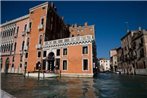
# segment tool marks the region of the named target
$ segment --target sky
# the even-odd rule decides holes
[[[114,1],[116,2],[108,1],[54,1],[54,3],[57,8],[57,12],[59,15],[64,17],[64,22],[67,24],[77,24],[84,25],[85,22],[88,22],[89,25],[95,25],[95,33],[97,49],[97,57],[99,58],[103,57],[104,58],[109,58],[109,50],[118,47],[122,46],[121,45],[120,39],[126,34],[126,29],[133,30],[137,30],[139,26],[143,29],[147,29],[147,11],[146,9],[147,1]],[[1,23],[17,18],[24,15],[28,14],[29,10],[29,8],[33,7],[44,2],[38,1],[6,1],[2,1],[1,4]]]

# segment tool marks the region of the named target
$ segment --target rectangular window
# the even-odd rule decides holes
[[[43,43],[42,42],[42,35],[40,35],[39,40],[39,44]]]
[[[46,68],[46,60],[43,60],[43,64],[42,69],[45,70]]]
[[[46,51],[43,52],[43,57],[46,57]]]
[[[19,25],[17,28],[17,35],[19,31]]]
[[[55,68],[58,69],[60,68],[60,59],[56,59],[56,64]]]
[[[42,7],[42,9],[46,9],[46,7]]]
[[[26,53],[25,56],[25,58],[28,58],[28,53]]]
[[[89,60],[85,59],[83,61],[83,70],[88,70],[88,61]]]
[[[24,31],[26,31],[27,25],[25,23]]]
[[[41,57],[41,52],[39,50],[38,55],[38,57]]]
[[[63,51],[63,55],[67,55],[67,48],[64,48]]]
[[[32,14],[35,12],[33,11],[29,12]]]
[[[57,56],[60,56],[60,49],[57,49],[57,53],[56,51]]]
[[[23,55],[20,56],[20,61],[22,61]]]
[[[63,60],[63,70],[67,70],[67,60]]]
[[[14,55],[12,61],[13,63],[14,61]]]
[[[44,22],[44,18],[41,19],[41,23],[43,26]]]
[[[27,62],[25,62],[25,68],[27,68]]]
[[[31,30],[32,24],[32,22],[29,23],[29,27]]]
[[[83,53],[84,54],[88,54],[88,46],[83,46],[83,51],[82,49]]]

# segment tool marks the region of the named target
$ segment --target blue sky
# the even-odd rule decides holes
[[[109,1],[105,2],[99,1],[74,1],[66,2],[68,1],[56,2],[58,1],[54,2],[56,7],[57,7],[57,12],[60,16],[64,16],[64,19],[65,23],[70,24],[75,24],[75,23],[83,25],[85,21],[86,23],[87,21],[89,25],[95,24],[95,29],[97,49],[97,56],[100,57],[104,57],[109,58],[109,50],[113,48],[118,47],[121,45],[120,40],[120,38],[124,36],[126,33],[126,26],[125,22],[128,22],[128,28],[131,30],[139,29],[138,28],[140,25],[143,29],[147,29],[147,12],[146,8],[147,2],[145,1],[140,2],[138,1],[132,2],[126,1],[119,1],[115,2]],[[3,23],[12,19],[28,14],[29,8],[44,2],[36,2],[32,1],[24,2],[16,1],[10,2],[3,2],[5,1],[1,2],[1,23]]]

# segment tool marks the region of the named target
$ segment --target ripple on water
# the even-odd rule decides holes
[[[27,78],[26,79],[21,75],[12,74],[4,75],[2,73],[2,89],[17,97],[18,98],[147,98],[147,77],[143,76],[131,76],[125,75],[107,74],[103,73],[97,75],[96,78],[50,78],[43,80],[38,81],[37,79]]]

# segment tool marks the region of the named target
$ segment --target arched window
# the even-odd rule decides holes
[[[20,68],[22,68],[22,64],[20,64]]]
[[[1,50],[3,53],[3,46],[2,44]]]
[[[9,29],[8,32],[8,36],[12,35],[9,33],[11,33],[11,29]]]
[[[12,64],[12,69],[14,66],[14,64]]]
[[[16,28],[17,27],[14,27],[12,35],[13,34],[14,36]]]
[[[4,45],[4,53],[6,50],[6,45]]]
[[[15,42],[14,48],[14,52],[16,49],[16,44],[18,43]]]
[[[9,48],[7,43],[6,47],[6,51],[8,51],[8,47]]]
[[[13,31],[13,27],[10,32],[10,36],[12,36]]]
[[[12,44],[11,42],[10,51],[12,51],[13,46],[13,42]]]
[[[29,38],[27,38],[27,46],[29,46]]]
[[[22,43],[22,51],[24,48],[24,40]]]
[[[10,51],[10,47],[11,48],[9,43],[8,46],[8,51]]]

